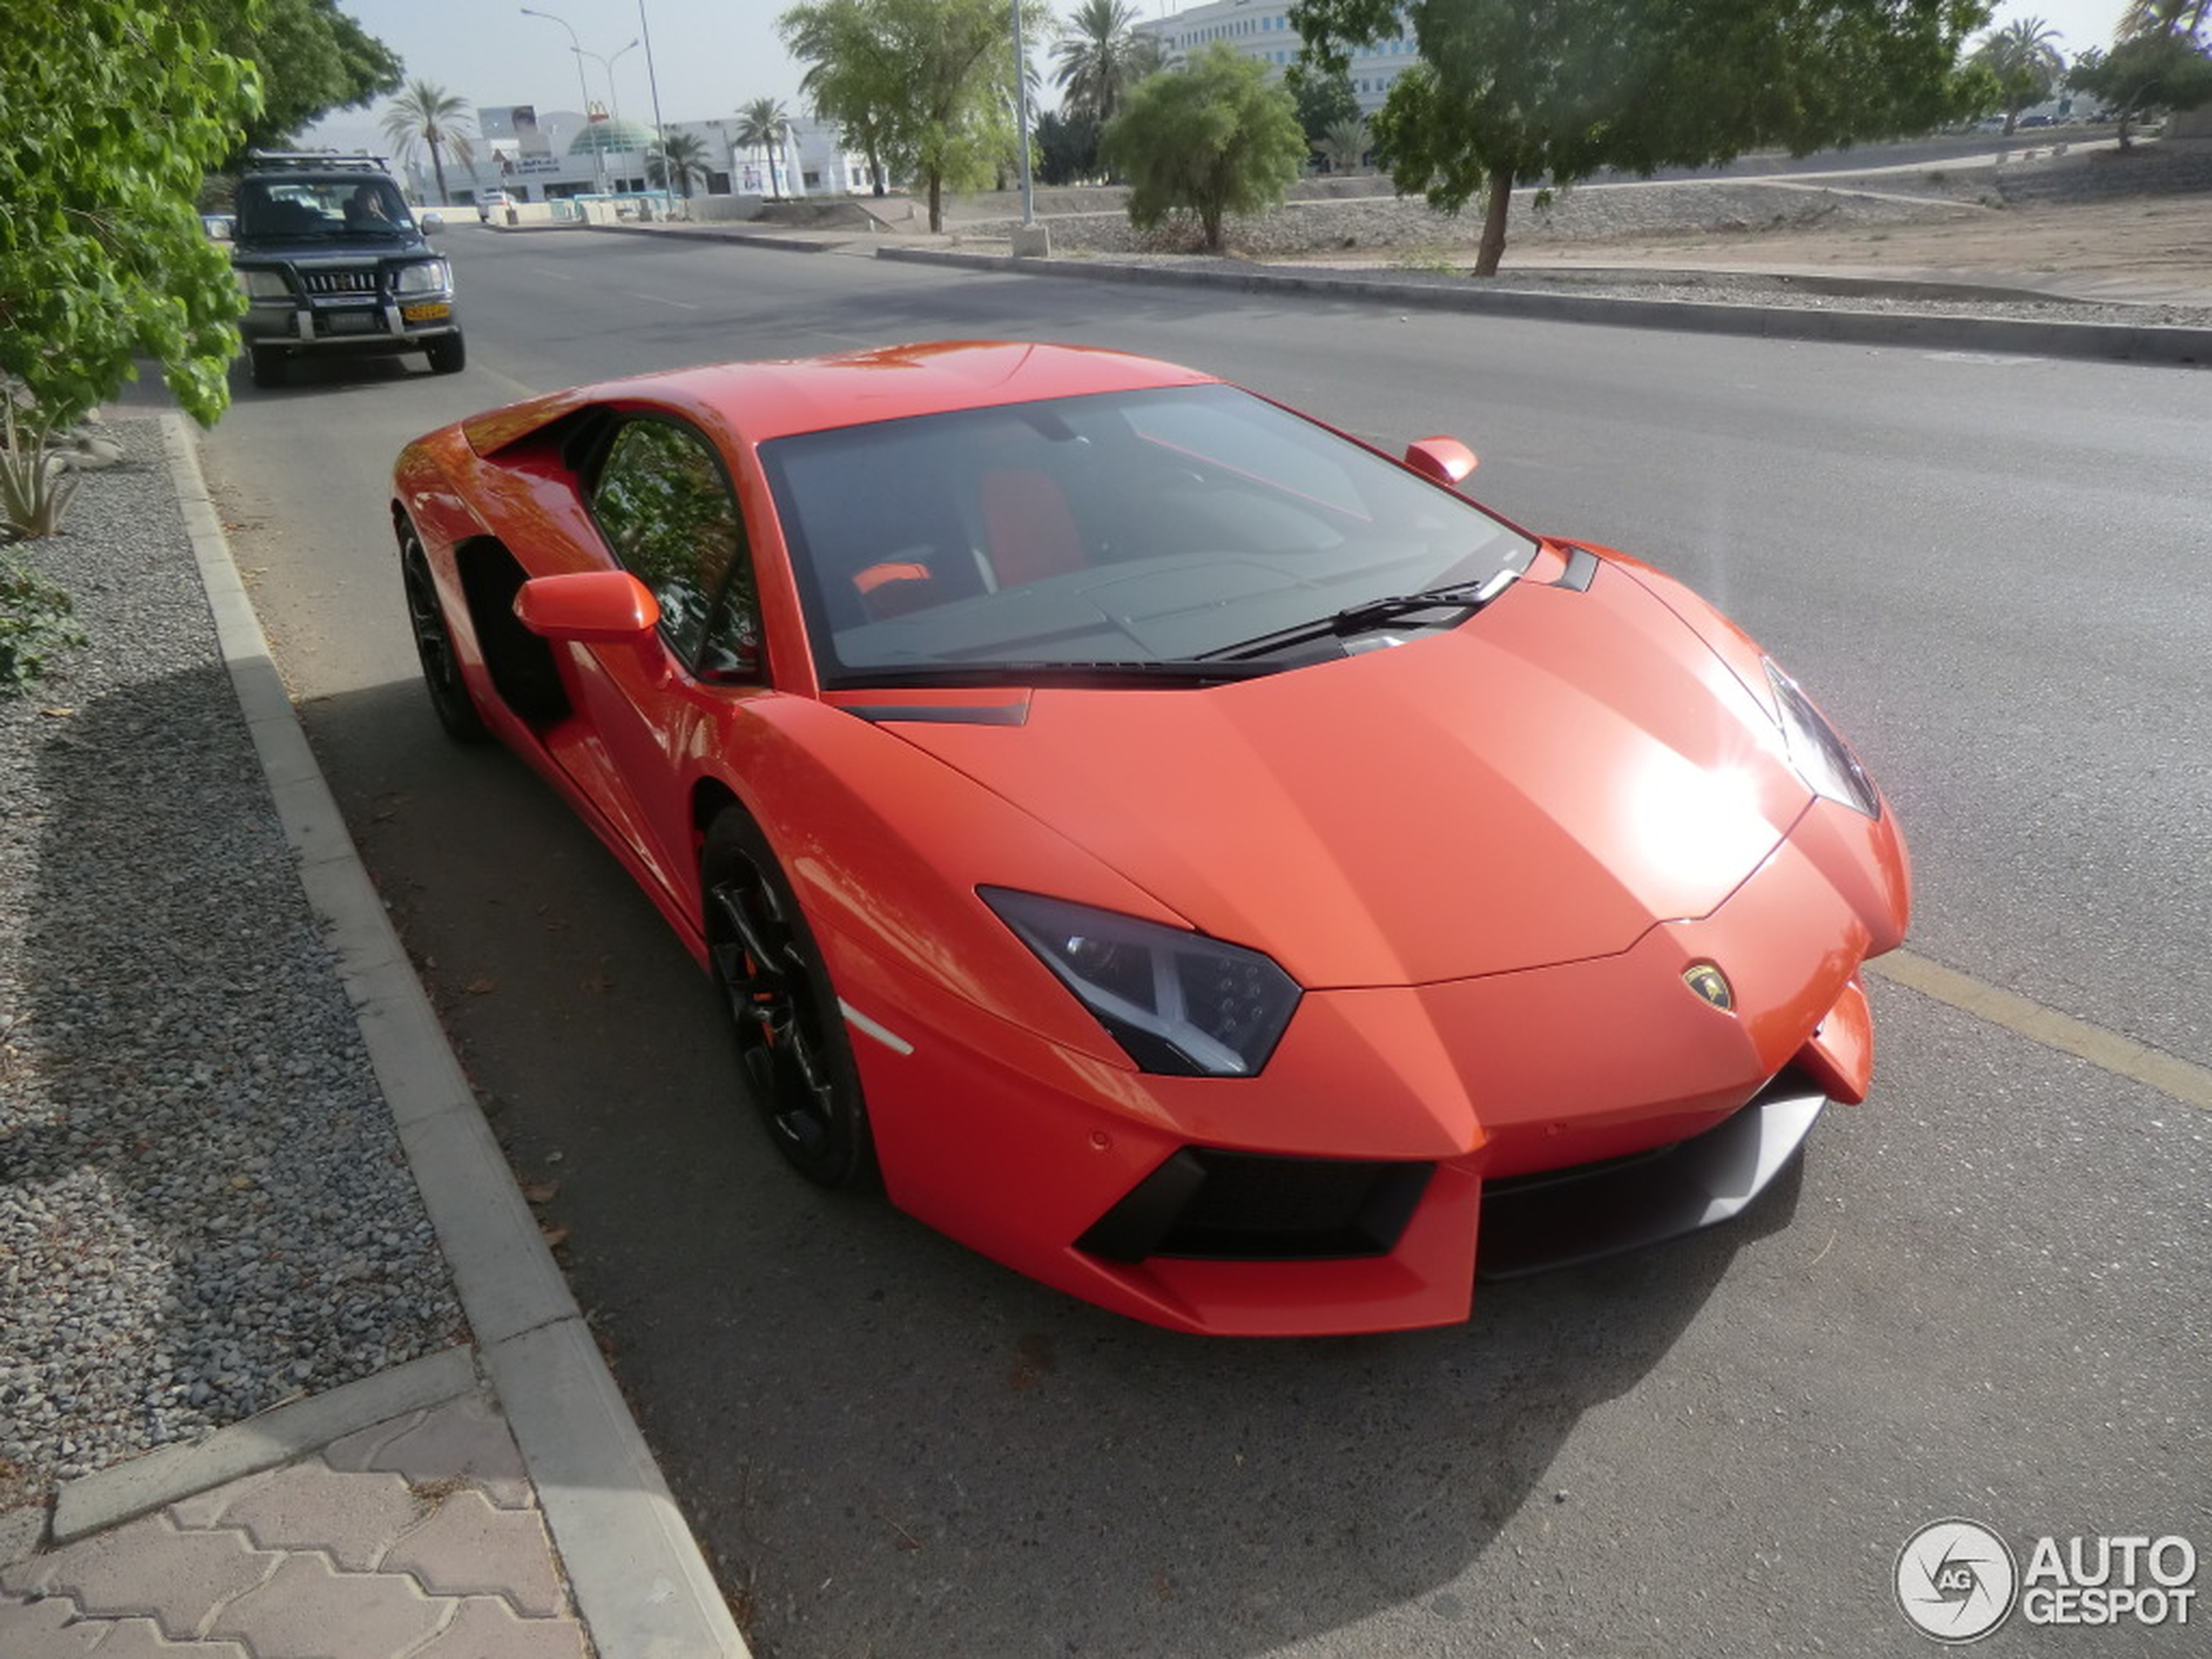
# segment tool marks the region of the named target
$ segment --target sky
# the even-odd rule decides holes
[[[402,59],[408,78],[427,79],[473,104],[575,110],[578,103],[578,64],[594,99],[608,100],[608,71],[595,58],[572,53],[570,30],[584,52],[612,62],[615,106],[626,119],[651,125],[653,101],[644,47],[625,50],[649,30],[662,117],[671,124],[729,117],[741,105],[763,97],[779,98],[795,116],[804,110],[798,89],[802,69],[786,55],[774,20],[793,0],[557,0],[536,8],[563,21],[524,15],[518,0],[341,0],[341,7]],[[2091,45],[2107,46],[2126,0],[2003,0],[1995,11],[1996,24],[2033,16],[2061,31],[2060,47],[2069,57]],[[360,142],[374,130],[381,106],[332,118],[320,132],[333,141]],[[1132,0],[1148,17],[1178,9],[1155,0]],[[1074,0],[1052,0],[1062,17],[1074,10]],[[349,138],[337,138],[344,126],[357,130]]]

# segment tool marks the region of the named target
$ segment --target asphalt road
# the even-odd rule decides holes
[[[330,778],[525,1181],[558,1184],[543,1211],[671,1481],[767,1659],[860,1656],[1928,1653],[1892,1603],[1892,1566],[1909,1533],[1943,1516],[1978,1517],[2025,1552],[2040,1534],[2183,1534],[2212,1556],[2211,1116],[2202,1108],[1888,981],[1873,985],[1881,1058],[1874,1097],[1822,1125],[1801,1172],[1743,1225],[1594,1269],[1485,1290],[1467,1327],[1383,1339],[1270,1345],[1180,1339],[1069,1303],[867,1202],[823,1197],[784,1173],[745,1114],[708,988],[614,864],[516,761],[443,744],[414,678],[388,526],[384,473],[408,436],[475,408],[583,379],[700,361],[976,334],[1109,343],[1206,366],[1388,442],[1451,430],[1482,454],[1477,492],[1530,525],[1622,545],[1683,576],[1744,622],[1851,733],[1902,815],[1919,876],[1914,954],[2195,1064],[2212,1067],[2212,502],[2204,459],[2212,385],[2202,374],[1453,318],[583,235],[455,233],[473,365],[456,378],[379,365],[312,369],[283,392],[243,391],[205,452],[243,568]],[[2202,1653],[2209,1608],[2188,1628],[2004,1628],[1983,1652],[2099,1656]]]

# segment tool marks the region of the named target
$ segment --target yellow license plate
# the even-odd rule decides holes
[[[403,319],[410,322],[418,322],[442,319],[450,315],[450,304],[444,302],[428,302],[405,306],[402,311]]]

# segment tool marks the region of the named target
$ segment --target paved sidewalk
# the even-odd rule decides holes
[[[0,1656],[136,1659],[169,1654],[227,1659],[745,1659],[744,1641],[532,1217],[360,860],[283,688],[209,498],[186,422],[164,416],[164,448],[222,653],[300,879],[300,898],[327,940],[475,1340],[61,1486],[51,1507],[0,1514]]]

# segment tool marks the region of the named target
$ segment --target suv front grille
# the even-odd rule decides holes
[[[299,271],[298,275],[304,292],[312,295],[354,295],[374,296],[379,292],[377,267],[371,266],[361,267],[330,268]]]

